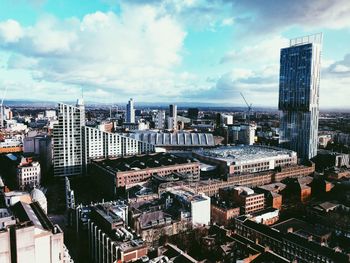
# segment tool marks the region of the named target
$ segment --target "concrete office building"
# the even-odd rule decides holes
[[[169,113],[167,126],[169,130],[177,130],[177,106],[178,105],[173,104],[169,105]]]
[[[161,130],[163,130],[165,127],[165,111],[163,110],[158,110],[155,116],[154,117],[155,128]]]
[[[203,194],[197,194],[185,188],[179,189],[174,189],[168,188],[166,192],[162,195],[166,196],[165,209],[172,205],[175,199],[183,205],[183,206],[188,208],[188,216],[185,212],[181,217],[190,217],[191,221],[193,227],[206,225],[210,224],[211,201],[209,197]]]
[[[73,106],[61,103],[58,104],[59,111],[58,114],[58,124],[54,125],[53,134],[53,158],[54,176],[66,176],[81,175],[83,162],[82,155],[82,128],[85,124],[85,110],[83,100],[79,99],[76,106]]]
[[[97,203],[86,206],[79,205],[75,210],[77,232],[87,232],[88,236],[88,248],[86,248],[90,256],[91,262],[101,263],[122,262],[133,262],[142,257],[147,255],[148,249],[146,245],[140,237],[136,234],[134,230],[128,227],[128,206],[120,201],[117,202],[107,202]]]
[[[256,124],[251,123],[249,124],[244,124],[232,125],[228,126],[229,140],[230,141],[234,143],[241,144],[249,145],[253,145],[255,141],[255,132],[257,128]]]
[[[169,130],[177,130],[177,118],[172,117],[168,117],[168,121],[167,126]]]
[[[220,114],[220,122],[222,126],[232,125],[233,123],[233,115],[224,114]]]
[[[317,155],[318,135],[319,103],[319,93],[320,77],[321,57],[322,33],[289,40],[291,46],[281,49],[280,60],[279,104],[279,110],[282,110],[280,129],[280,144],[284,147],[288,148],[297,152],[299,157],[303,160],[307,160]]]
[[[64,238],[63,233],[58,225],[53,225],[44,212],[38,203],[29,203],[18,202],[5,212],[0,219],[1,220],[5,218],[7,221],[0,225],[0,262],[5,263],[15,262],[20,263],[69,263],[73,262],[64,244]]]
[[[132,98],[130,98],[126,107],[126,122],[129,123],[135,123],[135,115],[134,102]]]

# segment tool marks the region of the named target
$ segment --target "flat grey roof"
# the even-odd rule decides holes
[[[296,156],[296,152],[289,150],[281,148],[265,146],[255,146],[243,145],[241,146],[227,146],[211,149],[203,149],[195,152],[198,154],[206,157],[210,157],[228,162],[243,161],[248,161],[263,158],[268,158],[280,156],[284,155],[288,155],[292,157]]]

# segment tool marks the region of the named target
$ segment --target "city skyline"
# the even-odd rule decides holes
[[[5,1],[0,13],[0,91],[7,85],[8,89],[6,100],[23,99],[49,101],[68,101],[79,97],[83,87],[85,101],[105,103],[124,103],[131,97],[140,102],[187,103],[191,102],[237,106],[245,106],[239,94],[242,91],[253,106],[278,108],[278,89],[280,49],[288,46],[288,39],[323,31],[324,37],[321,71],[320,108],[349,108],[347,101],[350,92],[347,88],[350,83],[350,49],[348,45],[350,38],[350,5],[345,1],[335,1],[331,3],[316,1],[289,1],[282,3],[267,1],[264,7],[255,1],[240,2],[236,1],[114,1],[110,0],[92,1],[84,5],[79,1],[63,1],[59,3],[49,0],[19,1]]]

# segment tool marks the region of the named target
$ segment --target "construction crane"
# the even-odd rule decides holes
[[[3,95],[1,100],[0,107],[0,115],[1,113],[0,120],[0,126],[1,126],[0,128],[3,128],[4,126],[4,108],[3,103],[6,96],[7,91],[7,87],[5,87]]]
[[[250,115],[252,108],[252,103],[249,104],[245,98],[242,92],[240,92],[240,94],[242,97],[244,101],[247,106],[247,119],[249,125],[250,123]]]

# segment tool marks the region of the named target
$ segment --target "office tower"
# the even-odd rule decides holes
[[[135,123],[135,117],[134,102],[132,98],[131,97],[127,105],[126,118],[126,122],[129,123]]]
[[[165,111],[163,110],[158,110],[155,116],[154,120],[155,124],[155,128],[161,130],[165,128]]]
[[[229,141],[235,143],[249,145],[253,145],[255,141],[255,133],[257,128],[256,124],[250,123],[251,124],[245,123],[247,124],[242,124],[230,125],[228,128]]]
[[[60,227],[52,223],[46,214],[40,203],[43,194],[39,189],[34,189],[31,195],[36,202],[30,203],[26,203],[18,200],[13,206],[1,208],[1,218],[2,224],[0,224],[0,263],[6,263],[14,262],[21,263],[64,263],[73,262],[64,244],[64,234]]]
[[[177,105],[173,104],[169,105],[169,117],[171,117],[176,118],[177,116]]]
[[[76,106],[77,107],[61,103],[58,104],[58,124],[54,125],[53,134],[53,158],[54,176],[63,176],[80,175],[82,172],[82,162],[83,158],[82,147],[82,128],[85,124],[85,111],[83,99],[79,99]]]
[[[168,124],[167,126],[169,130],[177,130],[177,105],[173,104],[171,104],[170,106],[169,104],[169,109]]]
[[[280,135],[280,141],[281,145],[297,152],[299,157],[304,161],[313,157],[317,154],[318,128],[319,108],[320,62],[321,58],[322,34],[318,34],[289,40],[291,46],[281,49],[280,60],[279,106],[279,108],[282,112],[280,126],[281,130]]]

